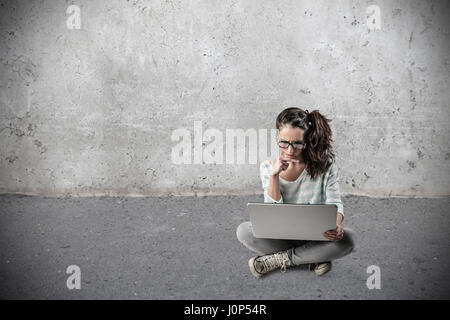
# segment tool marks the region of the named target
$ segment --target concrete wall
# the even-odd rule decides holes
[[[437,196],[450,194],[449,173],[450,163],[449,132],[449,1],[240,1],[208,0],[198,1],[79,0],[75,1],[1,1],[0,94],[0,192],[54,195],[99,195],[220,194],[261,192],[258,163],[232,164],[175,164],[171,151],[178,143],[170,139],[175,131],[185,127],[194,136],[194,123],[201,124],[203,132],[214,127],[225,136],[227,129],[269,130],[274,128],[275,117],[286,106],[297,106],[319,110],[331,118],[343,194],[361,194],[373,196]],[[80,29],[77,29],[76,12],[69,5],[80,7]],[[380,7],[380,20],[373,10],[366,11],[371,4]]]

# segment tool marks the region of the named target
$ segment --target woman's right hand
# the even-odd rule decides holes
[[[289,166],[289,162],[280,155],[280,156],[277,157],[276,160],[275,164],[272,164],[272,168],[271,175],[279,175],[281,171],[282,171],[286,170]]]

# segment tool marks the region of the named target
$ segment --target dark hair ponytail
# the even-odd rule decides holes
[[[302,157],[305,162],[307,171],[311,177],[312,180],[319,175],[326,173],[334,160],[335,156],[332,145],[332,132],[328,122],[332,121],[324,116],[317,110],[310,112],[294,107],[283,110],[277,117],[276,122],[276,127],[278,130],[285,125],[288,124],[293,127],[298,127],[305,130],[304,137],[305,143],[305,147],[302,151]]]

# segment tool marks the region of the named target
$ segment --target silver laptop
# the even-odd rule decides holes
[[[258,238],[286,239],[303,240],[319,240],[330,241],[322,235],[325,231],[336,228],[337,212],[337,205],[333,204],[292,204],[286,203],[282,204],[266,203],[248,203],[247,205],[249,214],[253,229],[254,236]]]

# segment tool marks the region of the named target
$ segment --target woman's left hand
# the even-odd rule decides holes
[[[327,230],[329,231],[324,232],[324,237],[331,241],[337,241],[342,239],[344,234],[344,230],[341,224],[338,224],[335,229]]]

